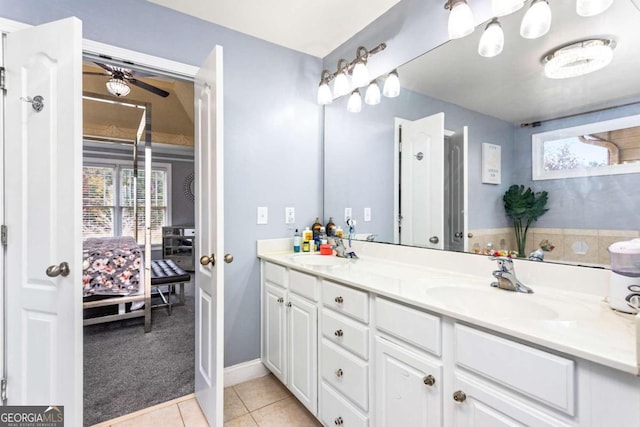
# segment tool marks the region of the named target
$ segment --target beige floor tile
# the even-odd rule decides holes
[[[248,413],[247,409],[233,388],[234,387],[228,387],[224,389],[224,422],[232,419],[237,418]]]
[[[251,413],[251,414],[256,421],[259,427],[310,427],[321,426],[317,419],[310,414],[302,404],[292,397],[277,402]]]
[[[178,405],[185,427],[210,427],[200,407],[195,398],[179,403]]]
[[[242,416],[225,422],[223,427],[258,427],[258,426],[250,414],[247,414]]]
[[[156,410],[131,419],[114,424],[112,424],[112,427],[155,427],[159,426],[168,427],[182,427],[184,426],[180,412],[177,405],[174,405]]]
[[[246,407],[250,412],[281,400],[291,395],[282,384],[271,374],[266,376],[239,384],[233,387],[236,392]]]

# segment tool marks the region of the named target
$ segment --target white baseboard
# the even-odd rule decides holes
[[[224,368],[224,387],[232,386],[237,384],[264,376],[270,373],[270,372],[263,364],[260,359],[250,360],[239,364]]]

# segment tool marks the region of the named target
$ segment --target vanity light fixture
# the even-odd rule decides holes
[[[504,34],[501,26],[497,18],[493,18],[487,25],[479,41],[478,52],[481,56],[489,58],[497,56],[502,52],[504,45]]]
[[[544,35],[549,31],[551,23],[551,11],[548,0],[533,0],[530,7],[527,11],[521,23],[520,32],[521,36],[528,39],[533,39],[538,38]]]
[[[392,98],[399,96],[400,90],[400,84],[399,77],[397,71],[395,69],[390,72],[385,80],[383,88],[383,94],[385,97]]]
[[[613,58],[613,50],[616,44],[614,40],[608,39],[588,39],[559,48],[546,55],[542,60],[544,66],[545,74],[548,78],[556,79],[571,78],[587,74],[603,68],[609,64]]]
[[[368,51],[365,47],[361,46],[357,48],[356,55],[356,62],[353,67],[352,76],[352,80],[353,86],[357,88],[366,86],[370,83],[370,78],[368,70],[366,66],[367,59],[369,55]]]
[[[376,80],[372,80],[366,91],[365,96],[365,103],[368,105],[376,105],[380,103],[381,99],[381,94],[380,89]]]
[[[329,70],[324,69],[322,73],[317,95],[317,100],[318,104],[322,105],[326,105],[331,103],[333,99],[330,87],[329,86],[328,75],[330,74]]]
[[[497,17],[505,16],[515,12],[520,9],[524,6],[525,2],[524,0],[492,0],[492,11],[494,16]]]
[[[611,6],[614,0],[577,0],[576,6],[576,10],[577,14],[581,16],[586,17],[594,16],[603,12]]]
[[[362,101],[359,89],[355,89],[351,94],[351,95],[348,101],[347,108],[348,111],[353,113],[357,113],[361,111],[362,107]]]
[[[350,84],[347,75],[349,62],[345,59],[339,59],[335,76],[334,86],[333,90],[333,94],[334,98],[336,98],[348,94],[350,91]]]
[[[472,33],[475,30],[473,14],[466,0],[447,0],[444,6],[450,13],[448,21],[448,31],[450,40],[464,37]]]
[[[106,87],[109,93],[112,95],[119,97],[127,96],[130,92],[130,88],[126,82],[122,79],[112,78],[106,82]]]

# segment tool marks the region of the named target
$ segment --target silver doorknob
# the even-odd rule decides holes
[[[433,244],[437,244],[439,242],[439,238],[436,236],[431,236],[433,237],[429,238],[429,242]]]
[[[466,395],[463,391],[459,390],[458,390],[453,393],[453,398],[455,402],[460,403],[464,402],[466,399]]]
[[[473,233],[469,232],[467,235],[468,238],[472,238],[474,237]]]
[[[232,254],[230,253],[228,253],[224,255],[224,261],[225,263],[229,263],[233,262],[234,258]]]
[[[434,377],[431,375],[427,375],[427,376],[423,378],[423,380],[424,384],[428,386],[432,386],[434,385],[436,381]]]
[[[200,264],[204,266],[210,264],[213,266],[215,266],[216,259],[215,254],[211,254],[211,256],[207,256],[205,255],[200,258]]]
[[[68,263],[66,262],[62,262],[58,265],[53,265],[49,266],[46,270],[46,275],[49,277],[56,277],[60,275],[63,277],[67,277],[68,276],[70,272],[70,268]]]

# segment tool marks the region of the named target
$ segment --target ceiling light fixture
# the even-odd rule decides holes
[[[577,0],[576,6],[576,10],[577,14],[581,16],[586,17],[594,16],[603,12],[611,6],[614,0]]]
[[[492,0],[492,11],[494,16],[497,17],[505,16],[515,12],[523,7],[525,2],[524,0]]]
[[[521,36],[528,39],[533,39],[538,38],[544,35],[549,31],[551,23],[551,10],[547,0],[533,0],[530,7],[527,11],[521,23],[520,32]]]
[[[116,78],[112,78],[106,82],[106,87],[109,93],[112,95],[119,97],[127,96],[130,92],[130,88],[124,80]]]
[[[353,86],[357,88],[366,86],[370,83],[370,78],[368,70],[366,66],[367,59],[369,55],[368,51],[364,46],[359,46],[356,51],[356,62],[353,67],[352,72],[352,80]]]
[[[366,91],[365,96],[365,103],[368,105],[376,105],[380,103],[381,99],[381,94],[380,89],[376,80],[372,80]]]
[[[328,77],[330,73],[329,70],[324,69],[322,73],[317,95],[317,100],[318,104],[322,105],[326,105],[331,103],[333,99],[329,85]]]
[[[334,98],[336,98],[348,94],[350,91],[350,84],[347,76],[349,63],[346,59],[339,59],[335,76],[334,86],[333,90],[333,94]]]
[[[504,45],[504,34],[501,26],[497,18],[493,18],[487,25],[484,32],[481,37],[478,48],[478,53],[484,57],[494,57],[498,55],[502,52]]]
[[[348,101],[347,108],[348,111],[353,113],[357,113],[361,111],[362,107],[362,101],[359,89],[355,89],[351,94],[351,95]]]
[[[541,60],[544,66],[545,74],[548,78],[556,79],[571,78],[587,74],[603,68],[609,64],[613,58],[613,50],[615,47],[615,41],[610,39],[588,39],[556,49],[547,55]]]
[[[449,0],[444,5],[445,9],[450,10],[450,13],[448,21],[448,31],[450,40],[464,37],[472,33],[475,30],[473,14],[466,0]]]
[[[399,77],[397,71],[395,69],[390,72],[385,80],[383,88],[383,94],[385,97],[392,98],[399,96],[400,90],[400,84]]]

